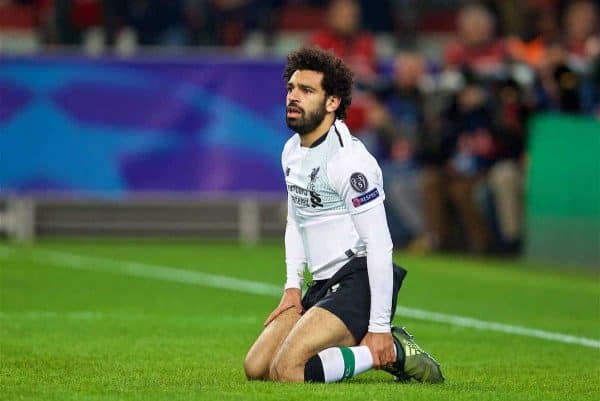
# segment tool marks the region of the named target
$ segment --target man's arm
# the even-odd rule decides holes
[[[267,325],[284,311],[290,308],[294,307],[300,315],[304,311],[301,302],[301,290],[303,279],[303,275],[306,259],[301,234],[293,213],[293,204],[288,196],[288,206],[287,221],[285,233],[286,273],[286,282],[284,288],[284,293],[278,306],[269,316],[265,322],[265,326]]]
[[[359,237],[366,244],[367,262],[371,298],[370,319],[367,334],[360,343],[369,347],[373,358],[373,367],[379,368],[395,361],[395,353],[390,325],[393,290],[392,243],[388,227],[383,204],[385,197],[382,172],[376,161],[367,151],[362,144],[351,141],[352,147],[347,151],[338,153],[339,157],[333,157],[329,164],[328,175],[331,183],[345,203]]]
[[[292,288],[301,289],[303,281],[303,275],[306,259],[302,237],[297,222],[296,222],[293,210],[294,206],[288,196],[288,205],[287,220],[285,234],[285,250],[286,272],[286,278],[285,289]]]
[[[374,367],[381,367],[395,361],[395,354],[390,326],[393,291],[392,243],[383,204],[379,204],[361,213],[351,215],[356,229],[362,241],[366,244],[367,256],[367,265],[371,295],[371,305],[368,332],[360,344],[369,346],[373,357]]]

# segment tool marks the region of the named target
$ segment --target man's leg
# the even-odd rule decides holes
[[[245,359],[244,366],[245,372],[248,379],[257,380],[268,380],[270,366],[277,351],[296,323],[300,320],[301,316],[294,308],[290,308],[282,313],[265,328],[250,349]]]
[[[522,183],[523,179],[521,171],[515,161],[509,160],[496,163],[490,170],[488,174],[488,180],[492,191],[497,212],[497,216],[501,234],[503,240],[510,244],[515,244],[521,239],[522,220]]]
[[[447,179],[442,172],[441,168],[437,167],[428,167],[423,170],[422,184],[423,198],[423,207],[426,233],[428,237],[428,244],[422,244],[418,248],[424,248],[424,250],[437,250],[445,248],[448,244],[449,240],[449,219],[447,209],[447,196],[446,191]]]
[[[484,253],[487,249],[489,244],[490,236],[486,223],[477,204],[476,205],[474,194],[474,188],[478,180],[473,177],[456,176],[448,181],[449,189],[449,195],[460,216],[465,227],[470,249],[468,250],[478,253]]]
[[[367,346],[353,347],[357,342],[347,327],[337,316],[325,309],[318,307],[313,307],[308,310],[293,328],[275,355],[270,370],[271,380],[290,382],[317,381],[336,381],[355,375],[371,368],[372,364],[371,354]],[[305,377],[305,372],[310,376],[317,377]]]
[[[373,362],[369,348],[365,346],[357,346],[357,342],[363,337],[367,330],[370,308],[367,270],[363,269],[355,272],[341,280],[336,288],[318,302],[316,306],[310,308],[294,326],[276,352],[270,366],[269,379],[277,381],[296,382],[333,382],[352,377],[372,368]],[[412,338],[402,330],[392,329],[395,338],[397,359],[391,373],[403,380],[414,378],[422,382],[438,383],[444,380],[436,361],[418,347]],[[400,268],[396,267],[394,277],[394,299],[405,275],[401,273]],[[365,263],[364,258],[358,258],[352,263]],[[395,298],[392,307],[395,311]]]

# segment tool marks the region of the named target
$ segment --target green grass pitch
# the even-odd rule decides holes
[[[222,242],[123,241],[109,240],[47,240],[25,248],[0,243],[0,400],[346,400],[600,400],[600,348],[397,316],[393,323],[407,326],[420,344],[441,362],[447,381],[444,385],[397,384],[383,371],[370,371],[344,383],[317,385],[247,382],[241,365],[246,352],[261,329],[265,317],[278,302],[278,297],[198,283],[162,279],[122,274],[117,269],[129,262],[180,269],[278,285],[284,281],[283,246],[277,242],[249,248]],[[452,256],[417,257],[397,253],[395,261],[410,270],[398,300],[402,306],[561,333],[599,340],[600,288],[598,276],[592,273],[567,273],[516,262],[469,259]],[[60,266],[60,260],[71,261],[70,266]],[[111,271],[101,268],[110,260]],[[70,255],[86,256],[85,262]]]

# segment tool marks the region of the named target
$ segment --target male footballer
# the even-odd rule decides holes
[[[290,382],[335,382],[352,377],[372,368],[385,370],[403,381],[414,379],[427,383],[440,383],[444,380],[438,363],[418,346],[407,332],[400,328],[390,327],[396,306],[396,297],[407,271],[392,263],[392,243],[385,215],[382,173],[376,161],[342,121],[351,102],[352,73],[342,61],[331,53],[315,48],[303,48],[288,55],[284,76],[287,87],[286,106],[286,123],[296,133],[287,141],[282,154],[282,166],[288,193],[288,208],[285,242],[287,278],[280,303],[266,320],[264,329],[247,354],[244,365],[248,379]],[[302,299],[301,292],[304,266],[310,270],[313,279]]]

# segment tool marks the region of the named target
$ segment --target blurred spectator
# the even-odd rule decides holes
[[[93,28],[102,26],[104,22],[104,12],[102,0],[54,0],[55,6],[56,24],[59,43],[68,45],[81,44],[84,39],[84,34],[89,30]]]
[[[538,67],[537,86],[537,109],[577,113],[592,113],[597,104],[597,96],[591,72],[595,58],[599,56],[600,40],[598,36],[598,8],[593,2],[584,0],[569,3],[566,8],[563,21],[564,32],[561,42],[548,47]]]
[[[276,12],[282,4],[283,0],[187,0],[187,6],[186,11],[192,44],[209,44],[232,47],[241,45],[248,33],[253,30],[259,30],[269,33],[273,28]]]
[[[205,46],[225,46],[229,47],[241,45],[251,30],[260,30],[265,33],[272,34],[277,12],[284,2],[283,0],[185,0],[185,13],[189,38],[189,44]]]
[[[485,90],[477,81],[471,81],[455,96],[450,108],[446,111],[442,129],[443,135],[437,157],[429,159],[424,174],[424,200],[428,245],[434,249],[451,249],[461,245],[451,242],[456,233],[452,231],[450,221],[455,215],[466,235],[467,247],[471,252],[482,253],[488,250],[491,238],[479,204],[476,199],[476,189],[484,182],[486,169],[493,162],[494,152],[494,142],[492,134],[492,115]]]
[[[538,71],[536,86],[536,108],[540,111],[555,111],[577,113],[582,110],[581,96],[582,84],[581,76],[567,63],[567,55],[565,49],[558,45],[556,45],[549,49]]]
[[[555,45],[560,42],[561,36],[560,26],[558,20],[555,9],[543,9],[545,10],[534,11],[531,16],[532,22],[521,37],[514,36],[507,39],[507,48],[509,53],[514,60],[525,63],[533,68],[539,68],[547,56],[548,48]]]
[[[485,0],[478,2],[484,5],[493,12],[498,22],[497,30],[497,34],[504,37],[517,36],[524,36],[530,40],[529,33],[531,33],[532,21],[538,15],[550,12],[556,15],[560,15],[561,5],[565,0]]]
[[[326,20],[326,7],[327,3],[322,1],[296,0],[282,0],[276,15],[277,23],[273,25],[283,32],[311,32],[321,29]]]
[[[493,14],[483,6],[476,4],[463,7],[459,13],[457,21],[457,39],[449,43],[445,49],[444,62],[446,67],[453,70],[467,68],[481,75],[495,75],[501,67],[506,57],[504,42],[495,35],[496,23]]]
[[[522,230],[524,165],[524,150],[526,135],[526,125],[531,109],[524,92],[517,82],[512,79],[506,79],[495,88],[493,108],[495,112],[493,129],[495,138],[495,160],[488,173],[488,181],[493,201],[499,237],[498,248],[497,250],[505,254],[515,254],[519,252],[522,238]]]
[[[579,70],[583,69],[593,56],[590,52],[590,47],[593,41],[597,41],[600,32],[598,26],[599,21],[598,8],[592,1],[581,0],[572,2],[566,9],[563,25],[564,25],[564,45],[571,63],[575,68]]]
[[[362,29],[360,24],[361,18],[361,11],[359,3],[354,0],[332,0],[329,5],[327,13],[327,21],[329,25],[322,30],[315,33],[310,39],[310,44],[316,45],[324,49],[331,50],[346,62],[360,79],[371,79],[375,78],[377,62],[375,50],[375,42],[372,34]]]
[[[491,10],[494,15],[497,22],[496,33],[503,36],[512,35],[518,35],[525,31],[528,23],[527,18],[527,6],[524,5],[525,1],[523,0],[490,0],[482,2],[487,8]]]
[[[370,122],[370,126],[380,128],[383,121],[393,120],[393,130],[383,130],[378,137],[381,152],[377,153],[383,158],[398,161],[409,161],[412,157],[399,157],[403,152],[395,153],[394,149],[403,147],[396,143],[402,141],[416,142],[420,134],[423,122],[423,111],[425,94],[421,91],[421,85],[425,77],[425,60],[417,53],[401,52],[395,57],[393,65],[393,75],[391,79],[381,79],[373,84],[361,82],[358,88],[364,88],[376,97],[376,101],[369,104],[368,114],[372,112],[379,116],[378,107],[384,107],[390,119],[380,119],[376,118]]]
[[[4,49],[19,52],[37,50],[40,45],[49,41],[45,38],[51,38],[53,31],[53,5],[52,0],[0,0],[0,51]]]
[[[218,44],[217,28],[215,18],[213,18],[213,10],[210,0],[185,0],[184,12],[188,34],[189,45],[213,46]]]
[[[216,0],[208,2],[211,8],[205,9],[211,22],[215,28],[216,44],[222,46],[237,46],[241,44],[245,35],[247,28],[247,16],[255,2],[251,0]]]
[[[417,157],[417,151],[421,135],[425,129],[425,94],[420,90],[425,76],[425,62],[422,56],[416,53],[401,52],[394,60],[393,79],[379,82],[370,89],[376,98],[367,110],[369,125],[375,131],[383,170],[386,177],[385,183],[392,229],[392,234],[397,245],[405,244],[409,241],[422,236],[424,232],[424,226],[422,204],[422,176]]]
[[[313,35],[309,40],[309,44],[331,51],[343,59],[356,75],[356,79],[373,82],[376,78],[376,70],[377,62],[375,50],[375,41],[373,35],[362,28],[360,24],[361,18],[360,4],[355,0],[332,0],[329,4],[327,12],[327,19],[328,25]],[[353,98],[353,104],[348,110],[346,122],[353,131],[359,131],[363,129],[366,122],[365,117],[365,99],[357,92]]]
[[[404,48],[414,48],[417,43],[418,38],[430,34],[436,36],[440,34],[445,35],[452,33],[455,29],[456,10],[464,2],[462,0],[391,0],[390,10],[393,22],[393,33],[397,42]]]

